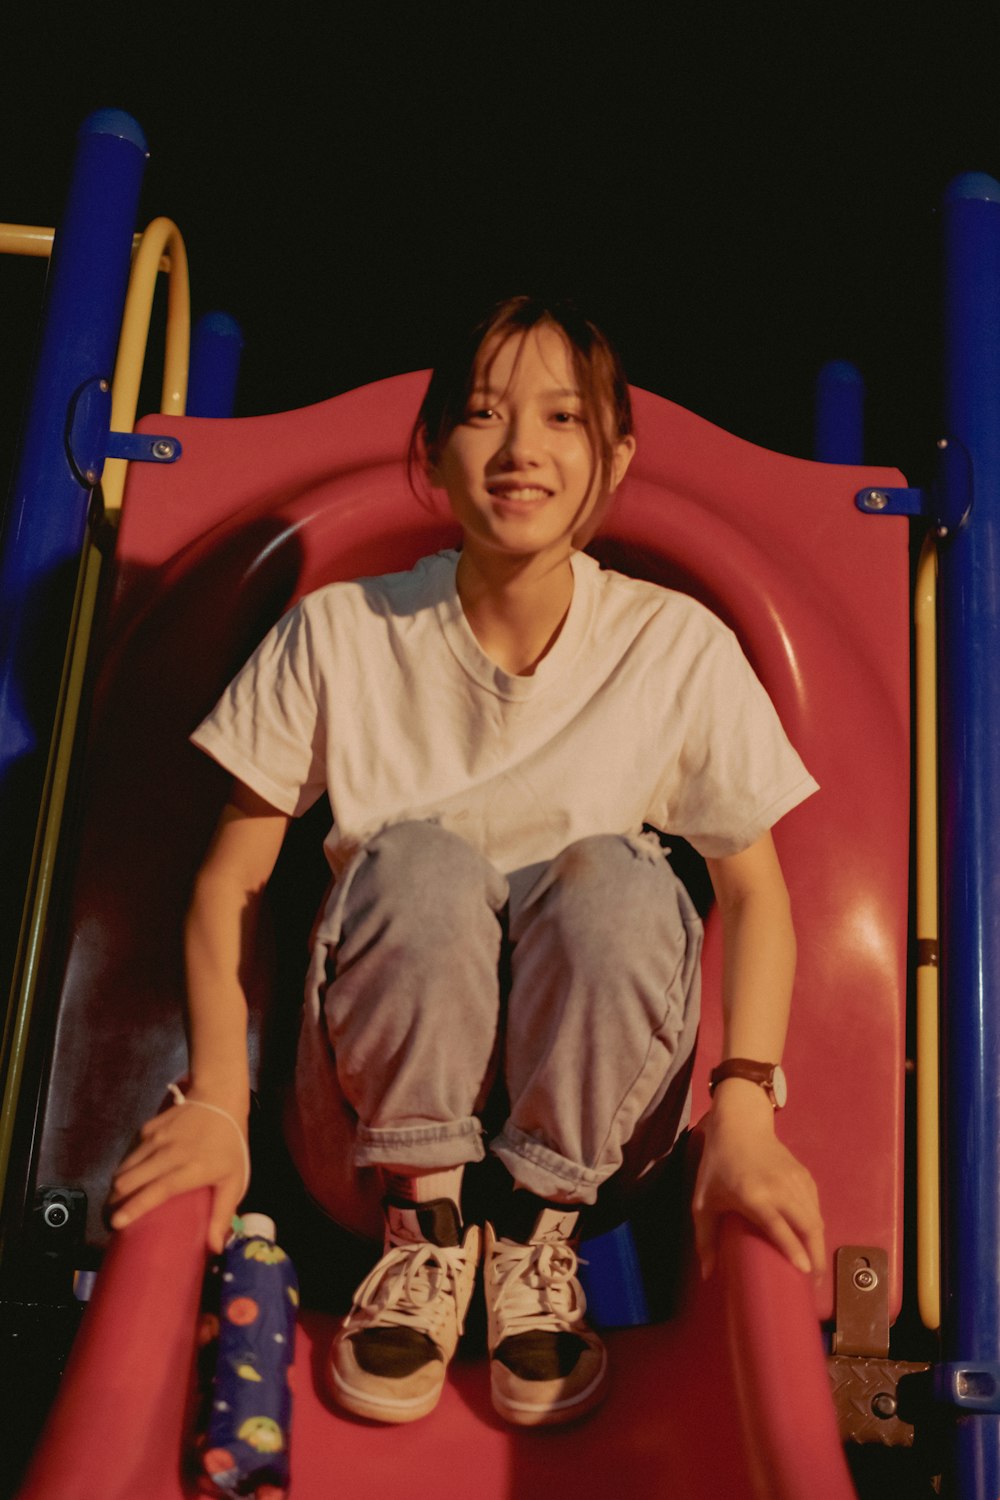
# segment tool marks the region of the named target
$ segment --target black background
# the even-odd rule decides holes
[[[163,213],[178,221],[189,249],[194,313],[221,307],[239,319],[247,339],[238,410],[250,415],[313,403],[370,380],[429,364],[441,323],[518,289],[576,295],[619,344],[632,379],[756,443],[802,456],[811,453],[814,375],[829,357],[856,360],[869,386],[867,459],[900,466],[914,483],[926,479],[940,426],[941,307],[937,209],[947,182],[962,170],[1000,174],[1000,3],[996,0],[868,0],[868,4],[718,0],[538,0],[533,4],[398,0],[361,4],[243,4],[38,4],[6,7],[0,26],[0,219],[50,225],[59,217],[77,127],[94,108],[122,107],[138,119],[151,147],[140,221]],[[42,262],[0,258],[0,475],[5,474],[24,396],[44,277]],[[145,410],[155,403],[156,376],[147,380]]]
[[[940,312],[937,209],[945,183],[963,169],[1000,173],[998,5],[639,4],[615,0],[485,5],[416,0],[358,6],[205,4],[199,10],[144,6],[54,7],[4,23],[0,218],[42,224],[57,220],[78,125],[93,108],[119,106],[139,119],[150,146],[141,220],[163,212],[178,221],[190,251],[194,314],[220,307],[239,319],[247,340],[238,410],[246,415],[312,403],[368,380],[430,363],[441,321],[520,288],[576,294],[621,345],[631,378],[755,442],[808,456],[815,371],[827,357],[849,357],[861,366],[869,389],[868,459],[901,465],[915,482],[925,477],[939,424]],[[22,399],[44,273],[39,262],[0,261],[4,345],[0,424],[12,431]]]

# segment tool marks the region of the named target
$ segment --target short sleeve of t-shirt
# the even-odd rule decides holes
[[[683,686],[677,707],[696,731],[684,735],[678,760],[670,772],[670,786],[664,793],[669,831],[687,839],[705,858],[722,858],[748,848],[785,814],[816,790],[817,785],[788,739],[772,702],[746,659],[734,634],[725,627],[716,630],[707,648],[700,652]]]
[[[310,615],[302,602],[289,611],[269,633],[221,697],[215,708],[191,735],[192,742],[282,812],[296,817],[306,811],[326,789],[325,738],[326,730],[322,688],[317,676]]]

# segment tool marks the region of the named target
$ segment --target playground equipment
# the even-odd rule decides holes
[[[1000,327],[1000,188],[961,178],[946,206],[953,249],[952,390],[940,481],[932,492],[909,490],[897,471],[792,459],[754,448],[656,396],[636,391],[639,455],[595,550],[605,563],[697,594],[735,627],[822,791],[776,831],[797,914],[801,968],[787,1068],[797,1084],[782,1133],[818,1176],[836,1271],[820,1297],[835,1385],[877,1435],[913,1440],[909,1395],[931,1384],[919,1360],[888,1359],[888,1330],[903,1301],[904,1104],[909,822],[909,515],[922,515],[938,538],[943,592],[943,954],[946,1129],[952,1164],[944,1176],[944,1296],[936,1281],[932,987],[921,981],[924,1121],[920,1307],[942,1330],[934,1376],[948,1494],[981,1500],[999,1491],[998,1392],[996,1045],[987,1000],[1000,980],[989,920],[999,747],[996,693],[983,664],[995,646],[996,419],[990,330]],[[220,774],[186,745],[186,734],[273,620],[299,595],[329,580],[399,568],[454,537],[450,522],[421,508],[407,488],[402,455],[424,376],[399,376],[297,412],[232,422],[181,416],[179,404],[139,424],[123,507],[107,562],[86,678],[86,728],[70,765],[65,733],[44,793],[48,812],[68,785],[72,839],[40,841],[5,1040],[4,1263],[20,1275],[38,1209],[63,1202],[78,1264],[106,1242],[99,1206],[134,1125],[154,1111],[184,1063],[177,936],[187,889],[225,790]],[[811,1291],[779,1255],[734,1219],[716,1276],[699,1286],[683,1250],[673,1317],[609,1335],[617,1383],[608,1408],[576,1433],[508,1435],[489,1415],[480,1366],[461,1365],[437,1414],[406,1432],[363,1429],[328,1410],[315,1384],[331,1314],[307,1312],[300,1344],[292,1496],[328,1494],[331,1474],[353,1500],[399,1492],[399,1473],[442,1496],[529,1497],[550,1491],[554,1475],[586,1498],[604,1493],[846,1499],[854,1492],[845,1468]],[[110,1245],[59,1399],[23,1489],[24,1498],[183,1494],[181,1459],[207,1205],[199,1193],[139,1222]],[[48,418],[46,441],[72,475],[80,515],[108,447],[106,392],[77,424],[79,390],[106,378],[111,356],[102,350],[67,376],[45,376],[63,415]],[[48,491],[42,477],[15,488],[18,562],[2,562],[25,605],[8,620],[2,709],[21,705],[31,645],[17,633],[65,553],[20,540]],[[250,995],[262,1093],[280,1072],[275,970],[261,958]],[[919,956],[926,981],[935,966],[934,902],[923,890]],[[315,894],[293,848],[285,875],[306,924]],[[709,1016],[719,974],[718,933],[709,917],[704,974]],[[284,976],[299,937],[294,920],[278,923],[277,973]],[[706,1021],[695,1087],[701,1101],[718,1034]],[[134,123],[113,119],[117,150],[138,151]],[[935,554],[927,550],[920,577],[925,620]],[[28,1043],[41,1032],[49,1063],[42,1075]],[[45,709],[19,743],[43,743]],[[57,883],[60,901],[46,911],[38,892]],[[59,1259],[59,1230],[42,1242]]]

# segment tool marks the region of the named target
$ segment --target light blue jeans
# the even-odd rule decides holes
[[[669,1152],[689,1116],[689,1079],[700,1010],[701,921],[655,837],[592,836],[570,846],[549,863],[504,878],[466,841],[431,822],[408,822],[385,829],[358,853],[336,883],[315,931],[294,1092],[287,1118],[289,1145],[309,1191],[341,1222],[369,1233],[377,1221],[377,1166],[431,1169],[478,1161],[485,1154],[479,1114],[498,1082],[510,1103],[506,1121],[489,1145],[520,1185],[549,1200],[593,1204],[603,1183],[623,1170],[634,1180]]]

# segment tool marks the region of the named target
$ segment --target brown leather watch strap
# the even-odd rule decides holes
[[[787,1098],[787,1085],[784,1073],[780,1065],[743,1058],[728,1058],[711,1071],[709,1082],[709,1091],[712,1095],[719,1084],[729,1078],[742,1078],[763,1088],[768,1095],[774,1108],[783,1108]]]

